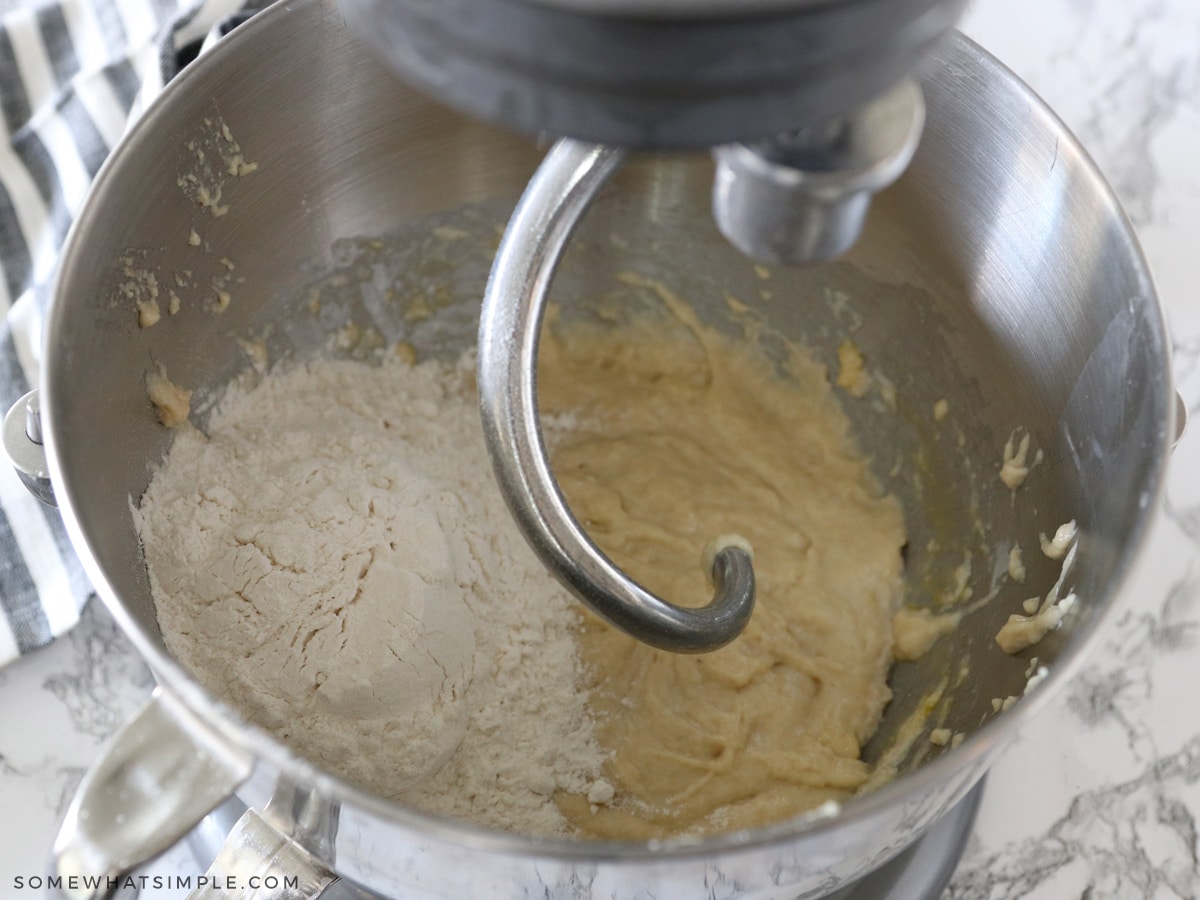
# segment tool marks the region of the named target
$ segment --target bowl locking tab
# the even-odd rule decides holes
[[[38,391],[34,390],[25,394],[12,405],[4,417],[3,430],[3,447],[22,482],[33,495],[49,506],[56,506],[43,443],[38,395]]]

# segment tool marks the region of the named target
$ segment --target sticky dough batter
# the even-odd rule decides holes
[[[727,830],[775,821],[851,794],[868,779],[868,765],[858,757],[891,695],[886,681],[893,658],[892,618],[901,599],[903,524],[898,502],[882,494],[849,433],[824,370],[798,351],[785,360],[786,380],[742,339],[732,341],[696,323],[689,309],[660,287],[650,285],[671,312],[668,321],[622,331],[622,341],[585,327],[550,328],[541,345],[540,400],[546,423],[570,409],[570,427],[548,432],[553,466],[565,496],[593,539],[622,568],[647,588],[681,605],[704,605],[713,593],[700,566],[701,548],[717,535],[737,533],[753,544],[758,604],[745,634],[726,648],[705,655],[679,655],[651,649],[589,616],[582,631],[582,652],[594,680],[591,703],[601,744],[611,751],[604,774],[615,789],[611,802],[597,805],[585,796],[558,792],[558,806],[581,837],[639,839]]]

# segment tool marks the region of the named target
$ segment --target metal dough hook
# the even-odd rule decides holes
[[[593,199],[624,160],[624,150],[564,138],[553,146],[527,187],[509,223],[496,255],[483,302],[480,326],[477,377],[485,439],[502,492],[523,533],[551,572],[598,615],[637,639],[662,649],[679,652],[706,652],[731,642],[745,628],[754,606],[755,586],[751,557],[743,542],[717,538],[710,571],[715,590],[711,603],[701,608],[683,608],[661,599],[632,581],[592,543],[569,509],[550,470],[537,414],[536,369],[538,342],[547,295],[556,268],[572,232]]]

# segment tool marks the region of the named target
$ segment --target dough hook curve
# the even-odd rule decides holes
[[[478,346],[477,379],[485,441],[503,495],[523,534],[552,574],[598,615],[640,641],[669,651],[692,653],[712,651],[732,641],[748,623],[755,601],[755,581],[751,555],[742,540],[718,538],[712,556],[713,599],[703,608],[685,608],[661,599],[634,582],[596,547],[571,512],[551,472],[537,414],[536,373],[538,342],[546,301],[555,270],[575,227],[594,198],[625,160],[624,149],[562,138],[553,145],[529,183],[510,220],[495,257],[482,304]]]

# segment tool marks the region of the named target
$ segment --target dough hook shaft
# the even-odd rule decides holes
[[[717,548],[710,571],[715,590],[710,604],[700,608],[684,608],[661,599],[632,581],[593,544],[572,514],[552,475],[541,434],[537,409],[536,376],[538,341],[548,291],[557,265],[575,227],[592,200],[624,160],[624,150],[567,139],[556,142],[533,177],[511,219],[495,259],[483,303],[480,328],[477,378],[485,439],[502,492],[521,529],[550,571],[597,614],[637,639],[660,648],[678,652],[712,651],[734,639],[746,626],[754,604],[755,586],[750,554],[741,546],[726,544]]]

